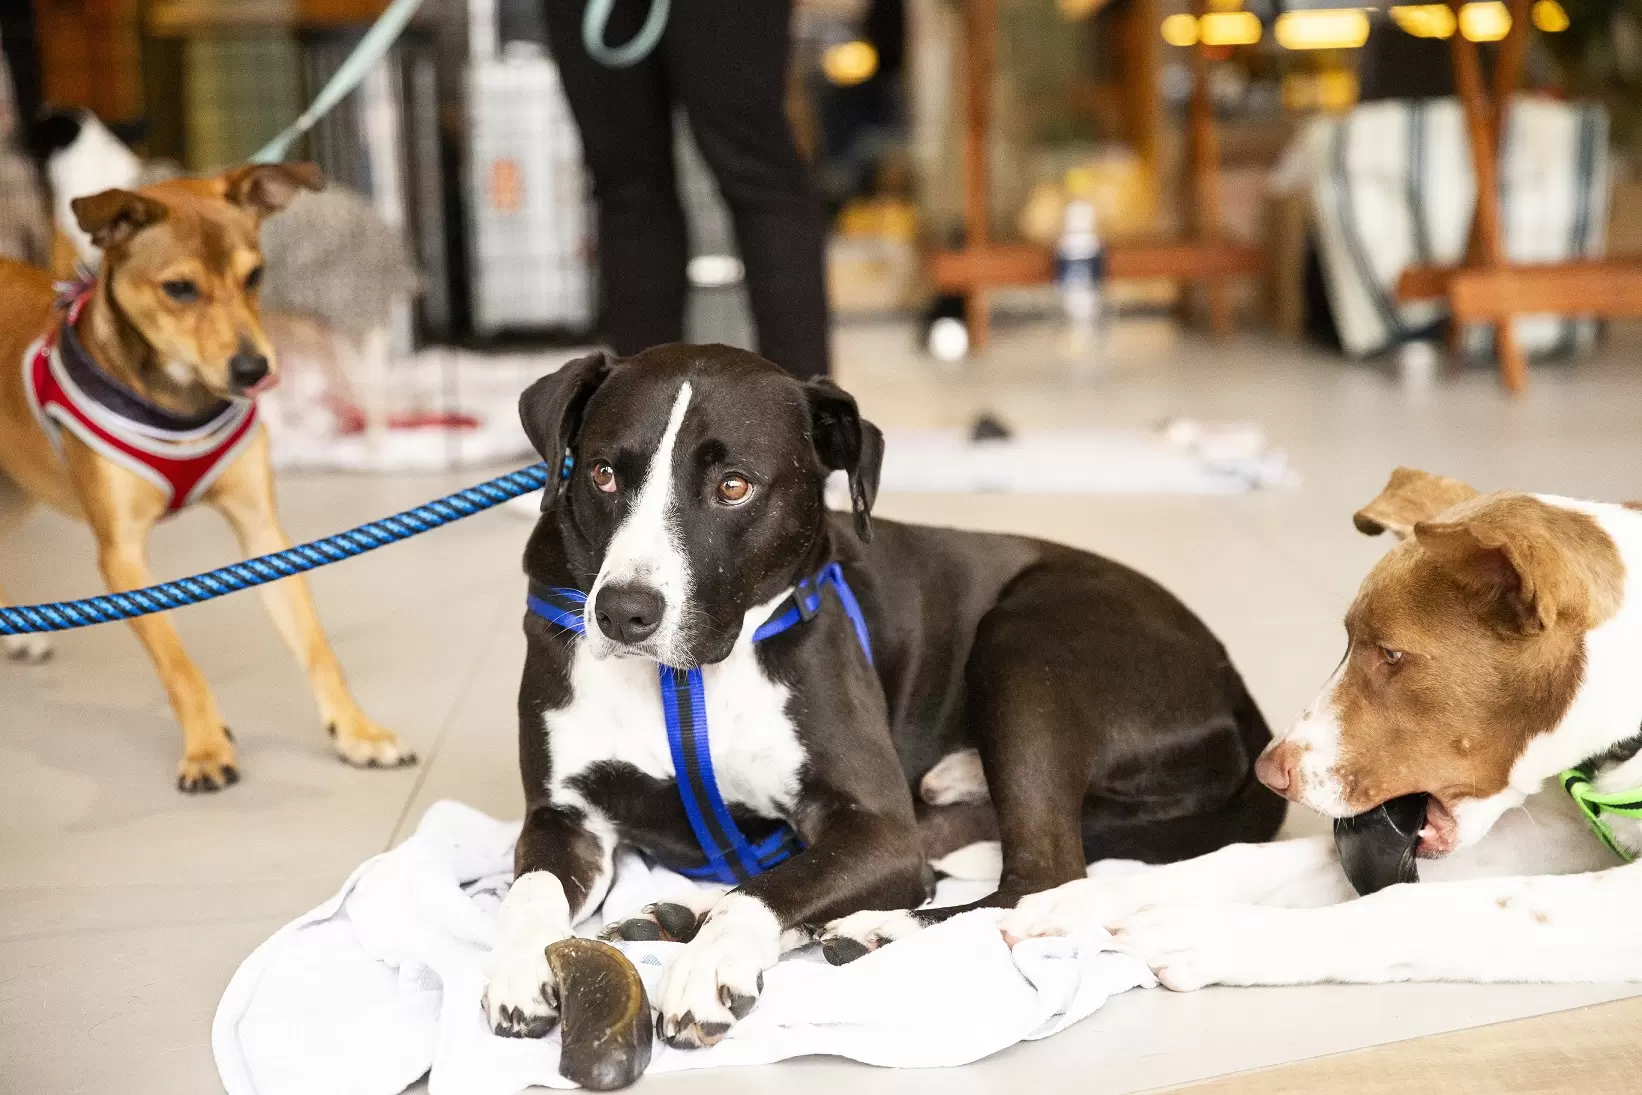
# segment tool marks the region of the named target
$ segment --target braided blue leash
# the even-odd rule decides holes
[[[543,487],[548,479],[547,465],[539,463],[462,490],[423,505],[312,542],[225,566],[207,573],[131,591],[47,604],[0,608],[0,636],[67,630],[142,616],[191,605],[331,564],[432,530]]]

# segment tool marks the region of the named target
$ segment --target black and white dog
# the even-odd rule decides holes
[[[849,396],[825,380],[802,385],[756,355],[730,348],[673,345],[621,360],[589,356],[535,383],[520,400],[524,428],[557,475],[524,556],[532,591],[520,705],[520,762],[528,807],[485,995],[489,1023],[498,1034],[539,1037],[557,1021],[557,990],[543,953],[606,895],[617,844],[629,844],[677,870],[727,883],[692,907],[662,905],[622,934],[689,941],[665,972],[657,1003],[663,1037],[676,1047],[714,1044],[751,1005],[782,949],[818,929],[831,958],[846,959],[934,917],[864,912],[914,909],[932,893],[931,861],[973,841],[1001,839],[1003,873],[991,907],[1082,877],[1092,857],[1171,861],[1274,835],[1284,803],[1250,775],[1270,732],[1219,642],[1190,611],[1150,579],[1103,558],[1044,542],[871,521],[883,440]],[[822,499],[829,469],[847,472],[854,515],[829,514]]]

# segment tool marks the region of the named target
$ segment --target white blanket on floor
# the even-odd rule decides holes
[[[492,1036],[480,1012],[484,963],[495,936],[497,910],[510,882],[517,823],[503,823],[455,802],[432,805],[409,840],[358,867],[335,897],[281,929],[245,960],[225,991],[212,1026],[213,1055],[228,1095],[395,1095],[427,1073],[431,1095],[510,1095],[530,1085],[571,1087],[558,1073],[558,1033],[537,1041]],[[944,1066],[972,1062],[1022,1040],[1045,1038],[1091,1013],[1115,993],[1156,983],[1145,966],[1098,930],[1076,938],[1031,940],[1010,951],[995,928],[995,911],[968,913],[839,968],[826,964],[812,948],[792,954],[767,973],[760,1003],[720,1044],[707,1050],[677,1051],[657,1041],[650,1071],[772,1062],[804,1054],[831,1054],[884,1066]],[[624,852],[601,914],[577,926],[585,935],[695,884]],[[663,963],[679,943],[622,943],[655,1000]],[[944,881],[936,899],[941,905],[971,899],[991,885]]]

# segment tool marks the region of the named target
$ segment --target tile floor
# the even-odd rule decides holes
[[[520,810],[512,707],[521,655],[518,558],[528,525],[509,513],[492,513],[312,577],[329,634],[363,703],[413,742],[425,761],[410,771],[353,771],[332,759],[301,678],[250,596],[189,609],[176,622],[236,732],[245,780],[223,795],[186,799],[171,788],[179,738],[147,660],[126,630],[102,627],[61,636],[56,659],[42,667],[0,666],[0,1095],[67,1092],[188,1093],[217,1091],[208,1030],[218,995],[240,959],[283,922],[327,897],[359,860],[396,842],[431,801],[452,796],[504,817]],[[1607,498],[1641,496],[1642,340],[1621,335],[1593,362],[1537,370],[1528,396],[1512,401],[1483,372],[1411,389],[1388,374],[1248,335],[1227,346],[1175,336],[1166,325],[1133,323],[1118,330],[1112,368],[1074,373],[1055,365],[1043,332],[1005,331],[985,359],[942,372],[910,352],[910,331],[898,326],[847,328],[839,334],[840,377],[883,425],[958,425],[987,408],[1020,425],[1145,425],[1170,415],[1261,422],[1306,476],[1300,491],[1235,497],[884,496],[880,512],[898,518],[1028,532],[1095,549],[1140,567],[1174,589],[1221,633],[1272,722],[1286,721],[1339,657],[1341,611],[1381,545],[1353,533],[1348,518],[1399,462],[1440,470],[1486,487],[1522,487]],[[774,1080],[815,1091],[846,1081],[856,1092],[1063,1087],[1108,1093],[1158,1087],[1626,996],[1628,987],[1437,986],[1129,993],[1068,1033],[961,1070],[900,1074],[822,1060],[730,1074],[693,1074],[645,1082],[685,1090],[759,1089]],[[281,484],[285,522],[299,540],[401,508],[472,477],[290,477]],[[65,520],[39,514],[0,549],[0,575],[20,601],[80,596],[98,588],[89,537]],[[158,531],[151,552],[160,576],[185,575],[232,557],[232,539],[212,514],[190,512]]]

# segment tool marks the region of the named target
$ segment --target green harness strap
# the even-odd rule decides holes
[[[1609,823],[1602,818],[1604,814],[1642,820],[1642,788],[1606,793],[1596,791],[1592,785],[1594,763],[1588,762],[1584,765],[1564,771],[1560,777],[1565,790],[1586,818],[1592,830],[1603,843],[1628,863],[1637,858],[1619,843]]]

